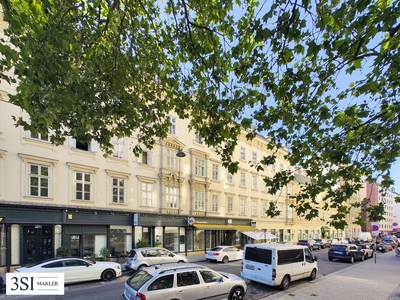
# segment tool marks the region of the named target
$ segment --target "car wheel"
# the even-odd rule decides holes
[[[178,261],[178,263],[185,263],[183,262],[185,261],[182,260]]]
[[[230,294],[228,298],[228,300],[242,300],[244,297],[244,292],[241,288],[237,287],[233,289]]]
[[[223,263],[225,264],[229,262],[229,258],[226,256],[224,256],[222,260]]]
[[[332,257],[328,257],[329,261],[333,261],[333,258]]]
[[[280,287],[283,291],[284,290],[288,289],[290,283],[290,279],[289,275],[286,275],[282,280]]]
[[[110,269],[108,269],[104,271],[103,272],[101,276],[101,279],[104,281],[109,281],[114,279],[116,275],[114,271]]]
[[[137,272],[140,271],[145,267],[147,266],[145,265],[141,265],[137,268]]]
[[[317,274],[317,270],[315,269],[313,269],[309,277],[310,282],[311,281],[315,279]]]
[[[351,262],[353,265],[354,261],[354,256],[351,256],[350,260],[350,264]]]

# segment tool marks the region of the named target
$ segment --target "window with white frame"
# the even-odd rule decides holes
[[[241,172],[240,175],[240,186],[242,187],[246,187],[246,174],[245,172]]]
[[[124,204],[125,202],[125,192],[126,186],[125,188],[126,183],[126,179],[122,178],[112,177],[112,201],[113,203]]]
[[[199,144],[203,144],[203,139],[200,135],[196,134],[195,135],[195,143]]]
[[[288,209],[288,218],[291,219],[293,218],[293,208],[289,206],[287,209]]]
[[[45,132],[47,133],[34,133],[30,132],[30,137],[33,139],[35,139],[43,141],[50,142],[50,137],[49,133]]]
[[[152,156],[153,156],[151,151],[145,150],[146,151],[142,151],[141,156],[140,163],[144,165],[152,166],[153,164],[152,160]]]
[[[240,215],[245,215],[246,213],[246,199],[242,198],[240,200]]]
[[[205,211],[205,192],[201,191],[195,191],[194,194],[194,209],[198,211]]]
[[[218,212],[219,208],[219,195],[213,194],[212,197],[212,206],[211,208],[212,212]]]
[[[205,159],[197,158],[195,158],[195,175],[198,176],[205,177]]]
[[[261,215],[262,217],[266,217],[267,215],[268,206],[268,202],[262,202],[262,210]]]
[[[154,184],[149,182],[141,182],[141,195],[142,193],[141,201],[141,205],[144,206],[149,206],[149,207],[153,206],[153,198],[154,188]]]
[[[282,204],[280,204],[279,207],[280,214],[279,212],[279,218],[282,218],[280,219],[284,218],[284,205]]]
[[[273,172],[277,171],[276,170],[276,166],[274,162],[271,166],[272,173]]]
[[[168,187],[168,186],[164,189],[166,189],[166,207],[169,208],[178,208],[178,188],[176,187]]]
[[[252,152],[252,162],[253,164],[257,164],[258,161],[257,156],[257,152]]]
[[[227,173],[227,184],[233,184],[233,174],[229,173]]]
[[[227,213],[233,213],[234,204],[233,201],[234,198],[232,196],[228,196],[227,199]]]
[[[92,200],[92,180],[93,174],[88,172],[78,171],[74,172],[75,200],[79,200],[90,201]]]
[[[257,201],[252,201],[252,216],[256,216],[257,214]]]
[[[49,198],[50,178],[50,167],[45,165],[36,164],[30,163],[32,164],[28,164],[29,168],[29,196],[38,197],[44,197]]]
[[[246,160],[246,148],[242,146],[240,148],[240,159],[242,160]]]
[[[111,142],[113,146],[113,157],[116,158],[122,159],[126,159],[125,154],[126,145],[125,138],[123,138],[113,137],[111,141]]]
[[[257,190],[258,188],[258,176],[256,175],[252,175],[252,188],[253,190]]]
[[[93,140],[90,142],[86,142],[77,140],[71,137],[69,139],[69,146],[76,149],[89,152],[97,152],[98,150],[98,144],[97,142]]]
[[[168,133],[174,135],[176,135],[176,125],[177,121],[175,117],[170,117],[171,125],[169,128],[169,129]]]
[[[213,164],[212,167],[212,179],[215,180],[219,180],[219,165],[217,164]]]
[[[281,172],[284,171],[284,167],[283,164],[280,164],[280,170]]]
[[[165,167],[170,170],[177,171],[179,170],[179,164],[178,159],[180,159],[176,156],[177,152],[177,151],[170,149],[166,149],[166,165]]]

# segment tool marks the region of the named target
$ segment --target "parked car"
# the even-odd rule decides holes
[[[331,247],[331,242],[325,239],[315,239],[316,243],[314,244],[314,248],[317,248],[318,250],[327,248]]]
[[[338,244],[348,244],[349,243],[347,239],[343,238],[338,238]]]
[[[354,261],[359,260],[363,261],[364,259],[364,252],[358,249],[358,246],[354,244],[341,244],[343,245],[335,244],[337,245],[332,245],[328,252],[328,257],[329,261],[333,261],[333,259],[336,259],[349,262],[354,263]]]
[[[227,263],[230,261],[237,260],[241,260],[243,256],[243,250],[241,250],[233,246],[217,246],[205,252],[205,259],[211,261],[215,261],[220,262]]]
[[[346,240],[348,244],[356,244],[356,240],[353,238],[344,238],[344,240]]]
[[[383,241],[379,244],[387,250],[385,251],[392,251],[393,249],[396,245],[393,240],[381,240]]]
[[[131,276],[126,281],[123,295],[123,299],[127,300],[134,299],[178,299],[182,300],[203,299],[226,299],[230,300],[243,299],[248,287],[241,277],[233,274],[215,271],[193,263],[177,264],[172,264],[158,265],[147,267]]]
[[[337,238],[333,238],[328,241],[332,244],[330,245],[336,244],[340,244],[338,239]]]
[[[15,273],[64,273],[64,283],[66,284],[100,279],[104,281],[112,280],[122,275],[121,265],[119,263],[111,262],[95,262],[88,260],[77,258],[52,258],[27,267],[21,267],[14,270]]]
[[[298,245],[307,246],[311,251],[315,249],[319,249],[317,248],[319,247],[315,246],[316,241],[312,239],[308,240],[299,240],[297,244]]]
[[[358,244],[358,249],[362,251],[364,253],[364,257],[365,259],[373,257],[374,251],[374,249],[369,245],[364,244],[360,244],[359,246]]]
[[[288,289],[291,281],[299,280],[304,278],[315,279],[318,271],[317,257],[313,255],[307,246],[279,244],[246,244],[244,250],[244,255],[242,260],[241,273],[241,277],[264,284],[272,286],[278,286],[283,290]]]
[[[126,270],[133,271],[137,271],[144,267],[158,264],[173,263],[180,263],[188,261],[186,257],[175,253],[168,250],[164,248],[156,247],[148,247],[144,248],[140,248],[131,250],[126,260],[125,265]]]

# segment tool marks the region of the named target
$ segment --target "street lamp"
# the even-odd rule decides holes
[[[178,171],[178,185],[179,193],[178,197],[179,203],[179,209],[180,211],[181,203],[181,182],[180,178],[181,166],[180,160],[179,158]],[[187,229],[187,225],[185,228],[185,254],[187,257],[187,236],[188,232]],[[186,154],[180,149],[176,154],[177,157],[180,158],[186,157]]]

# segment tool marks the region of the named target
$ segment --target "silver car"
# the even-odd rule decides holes
[[[153,266],[144,268],[133,275],[125,282],[125,287],[123,297],[124,300],[142,299],[171,299],[182,300],[205,299],[218,299],[239,300],[243,298],[247,290],[247,286],[244,280],[240,277],[231,273],[218,272],[208,268],[192,263],[187,263],[183,264],[170,264]]]
[[[186,257],[175,253],[163,248],[157,247],[147,247],[145,248],[140,248],[132,250],[131,251],[126,260],[125,269],[131,271],[137,271],[144,267],[158,264],[175,263],[180,263],[188,261]]]

